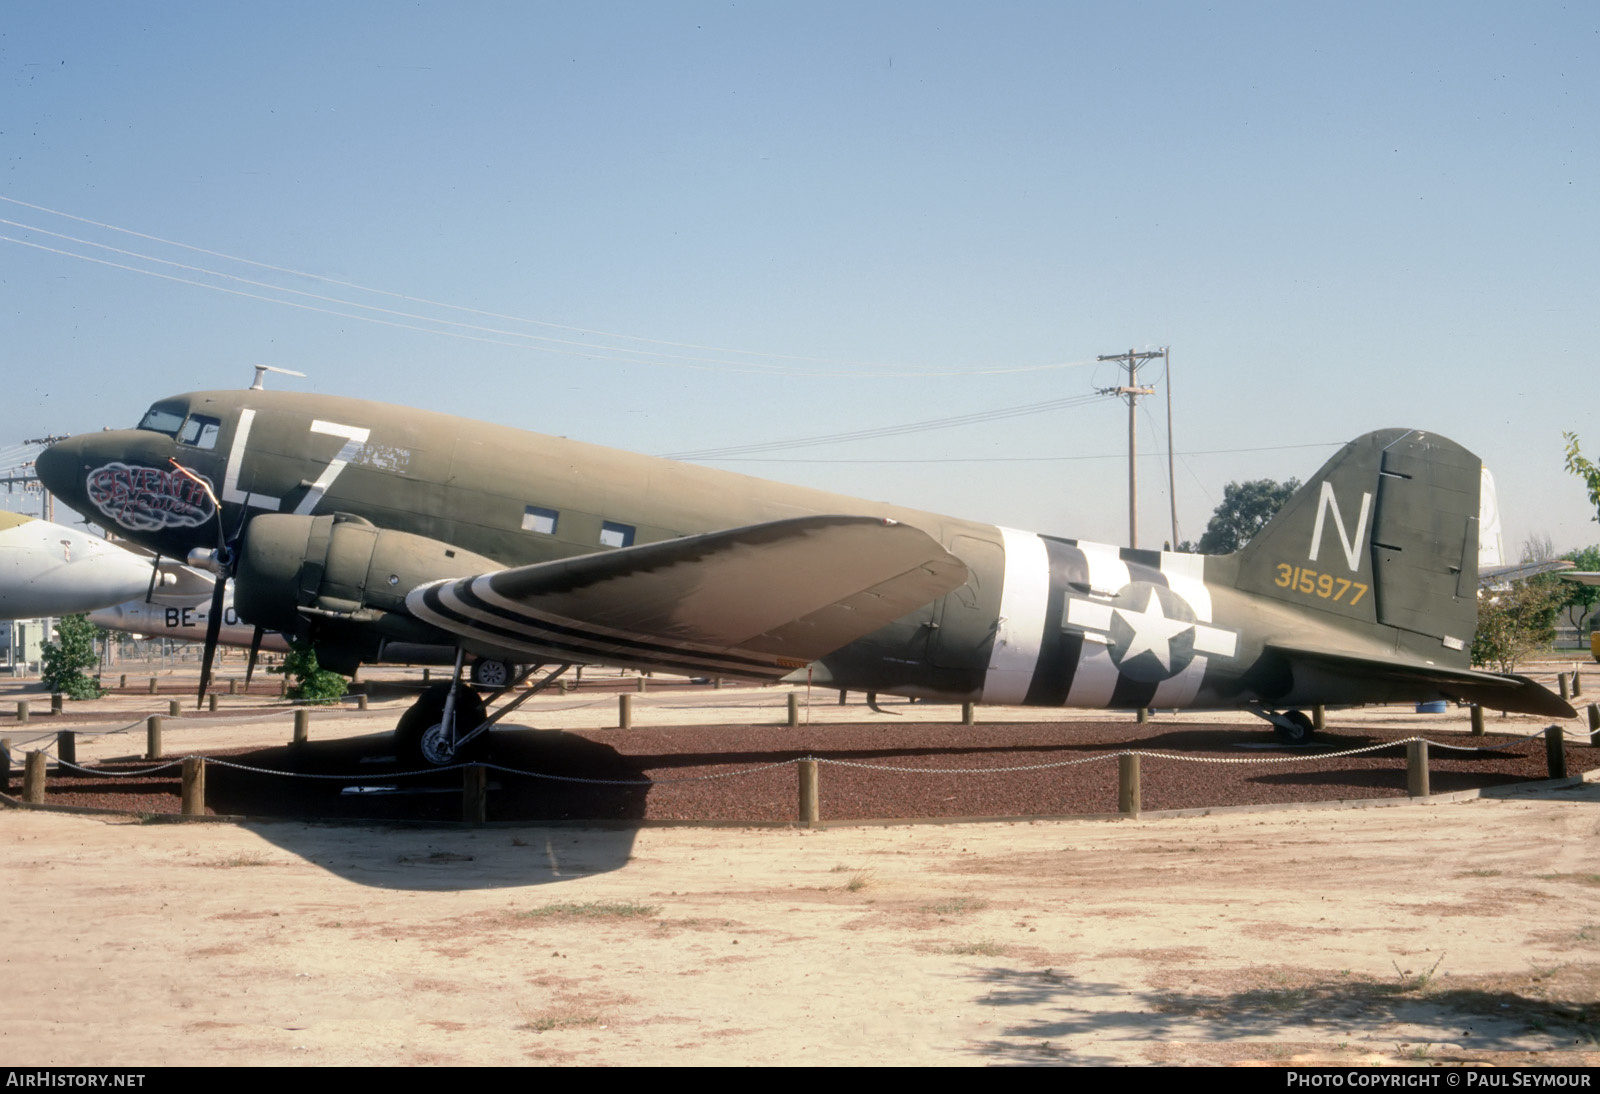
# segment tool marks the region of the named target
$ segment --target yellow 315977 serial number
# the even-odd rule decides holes
[[[1275,585],[1302,593],[1341,602],[1351,590],[1355,590],[1346,603],[1353,605],[1359,601],[1369,589],[1369,585],[1284,563],[1276,564],[1277,576]]]

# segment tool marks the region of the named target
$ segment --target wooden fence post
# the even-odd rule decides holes
[[[796,728],[800,725],[799,710],[799,695],[792,691],[787,694],[787,727]]]
[[[185,816],[199,816],[205,814],[205,761],[203,757],[195,756],[185,756],[182,762],[181,787],[181,813]]]
[[[163,717],[159,715],[150,715],[147,719],[147,736],[146,759],[154,760],[162,758],[162,729]]]
[[[1140,757],[1135,754],[1125,753],[1119,756],[1119,773],[1118,806],[1119,812],[1133,816],[1137,816],[1141,810]]]
[[[1422,740],[1407,741],[1407,776],[1408,794],[1413,797],[1426,797],[1430,795],[1427,742]]]
[[[1548,773],[1551,779],[1565,779],[1568,774],[1564,750],[1564,734],[1560,725],[1550,725],[1544,732]]]
[[[632,695],[623,692],[619,697],[619,728],[624,730],[631,729],[632,723]]]
[[[295,709],[294,718],[293,743],[298,744],[306,743],[309,739],[309,731],[310,711],[303,706]]]
[[[23,790],[23,801],[30,804],[41,804],[45,801],[46,779],[46,754],[42,751],[37,750],[26,753]]]
[[[818,765],[815,759],[808,758],[798,761],[799,822],[807,827],[816,827],[820,822],[820,803]]]

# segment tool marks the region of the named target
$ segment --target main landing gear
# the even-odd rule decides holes
[[[1311,743],[1314,739],[1315,729],[1312,718],[1303,711],[1296,709],[1283,712],[1277,712],[1253,706],[1251,712],[1273,724],[1279,742],[1289,745],[1302,745]]]
[[[463,681],[464,651],[458,651],[452,682],[428,687],[400,719],[395,730],[395,749],[401,764],[440,767],[483,759],[487,753],[488,729],[531,697],[549,686],[571,666],[567,662],[552,666],[540,681],[491,713],[481,693]],[[541,664],[530,665],[513,678],[506,663],[479,661],[471,673],[473,684],[508,695],[545,666]]]

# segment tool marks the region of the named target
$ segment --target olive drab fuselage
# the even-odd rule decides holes
[[[925,532],[968,567],[966,584],[812,664],[798,676],[836,687],[991,703],[1109,707],[1219,707],[1397,700],[1436,692],[1400,677],[1352,683],[1340,666],[1289,657],[1278,650],[1336,650],[1341,656],[1464,670],[1475,621],[1476,555],[1462,546],[1477,512],[1477,458],[1445,439],[1394,429],[1353,442],[1301,491],[1247,553],[1223,557],[1134,550],[1008,529],[430,412],[324,395],[252,390],[194,393],[157,401],[137,429],[82,435],[53,446],[38,461],[40,477],[67,502],[118,534],[169,557],[240,540],[248,523],[267,513],[355,520],[387,533],[394,589],[349,587],[334,599],[349,611],[299,611],[298,629],[343,664],[381,656],[387,641],[414,646],[458,641],[403,613],[403,595],[417,582],[568,558],[806,515],[870,515],[908,524]],[[291,569],[304,549],[319,580],[339,566],[312,529],[278,548]],[[1384,576],[1390,563],[1415,567],[1424,592],[1412,596]],[[1413,505],[1412,490],[1453,490],[1443,508]]]

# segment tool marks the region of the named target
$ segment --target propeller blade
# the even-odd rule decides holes
[[[256,626],[253,631],[250,645],[245,686],[247,692],[256,666],[264,632],[262,627]]]
[[[158,552],[152,559],[152,569],[151,576],[145,599],[147,603],[150,601],[160,573],[160,561],[161,557]]]
[[[197,709],[204,703],[211,676],[223,617],[226,594],[227,578],[219,575],[216,580],[208,618],[197,702]]]

